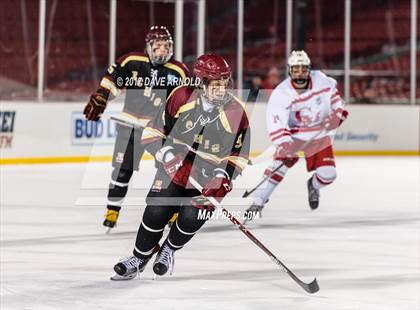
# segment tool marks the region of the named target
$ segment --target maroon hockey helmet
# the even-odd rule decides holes
[[[153,65],[160,65],[165,63],[169,61],[173,55],[173,40],[171,34],[165,26],[152,26],[149,31],[145,38],[146,44],[146,50],[149,57]],[[156,53],[153,50],[153,43],[156,41],[166,41],[168,44],[168,50],[167,54],[163,56],[154,54]]]
[[[231,69],[229,65],[223,57],[217,55],[209,54],[207,55],[203,55],[199,57],[196,61],[194,65],[193,71],[195,76],[203,80],[210,80],[231,79]]]
[[[194,65],[193,70],[195,77],[200,79],[200,87],[203,97],[212,104],[219,106],[223,105],[230,101],[232,97],[230,90],[232,89],[232,81],[231,77],[232,73],[231,68],[224,58],[218,55],[208,54],[199,57],[196,61]],[[223,94],[209,94],[209,82],[213,80],[223,81],[227,81],[225,90]]]

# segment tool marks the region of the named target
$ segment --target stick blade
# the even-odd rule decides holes
[[[302,289],[303,287],[305,291],[311,294],[313,294],[319,291],[319,286],[317,282],[316,277],[312,282],[308,284],[304,283],[303,282]]]

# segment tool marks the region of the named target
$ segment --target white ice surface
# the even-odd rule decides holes
[[[145,162],[133,181],[119,224],[112,234],[106,236],[101,225],[105,208],[106,189],[111,169],[105,164],[89,164],[10,166],[1,166],[1,309],[195,309],[380,310],[412,310],[420,308],[420,261],[419,158],[337,158],[338,178],[335,184],[323,190],[320,209],[311,212],[306,201],[306,180],[308,176],[302,162],[292,169],[275,193],[264,211],[264,217],[250,226],[255,235],[301,278],[309,283],[316,275],[321,289],[316,295],[306,294],[257,247],[226,220],[210,220],[184,249],[176,253],[175,274],[152,281],[152,272],[150,264],[140,279],[124,282],[109,281],[113,266],[120,258],[130,255],[144,206],[144,196],[151,181],[154,169],[151,162]],[[248,168],[235,185],[230,204],[240,203],[240,207],[230,205],[230,209],[244,210],[250,202],[239,198],[244,188],[251,187],[260,179],[264,164]]]

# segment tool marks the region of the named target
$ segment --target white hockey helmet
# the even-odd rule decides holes
[[[306,66],[310,67],[311,63],[310,59],[307,54],[304,50],[299,50],[301,51],[292,51],[288,58],[287,62],[289,69],[293,66],[297,66],[299,65]]]
[[[287,61],[288,67],[288,72],[290,77],[293,81],[295,84],[304,86],[309,84],[307,84],[307,83],[309,79],[309,72],[311,64],[310,58],[308,56],[305,51],[301,50],[297,51],[292,51]],[[292,74],[292,67],[296,66],[300,66],[307,67],[307,73],[304,74],[307,76],[298,75],[297,77],[293,72]]]

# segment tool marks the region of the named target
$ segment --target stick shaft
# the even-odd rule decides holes
[[[216,208],[220,208],[225,216],[242,232],[255,244],[262,250],[279,266],[282,271],[286,273],[299,285],[306,291],[310,293],[315,293],[318,289],[311,288],[311,285],[317,287],[317,283],[316,286],[312,284],[317,282],[314,280],[311,284],[307,284],[302,281],[285,265],[281,261],[262,243],[252,234],[250,230],[245,227],[240,221],[233,216],[233,214],[226,209],[213,197],[206,197]],[[190,175],[189,181],[198,191],[202,192],[202,186],[194,179]]]
[[[131,119],[131,118],[114,115],[105,114],[101,114],[101,119],[105,119],[110,120],[127,127],[139,128],[143,128],[146,127],[147,123],[141,122],[135,119]]]

